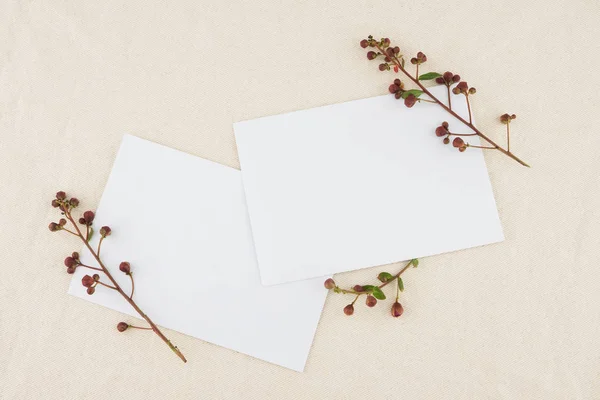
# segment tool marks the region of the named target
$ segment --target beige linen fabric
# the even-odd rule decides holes
[[[600,399],[600,231],[599,216],[600,122],[597,69],[600,59],[600,7],[595,0],[329,1],[139,1],[46,1],[2,0],[0,12],[0,398],[5,399],[476,399]],[[495,138],[504,135],[496,116],[504,112],[517,113],[511,144],[515,152],[533,166],[528,170],[498,153],[485,154],[506,237],[503,243],[423,259],[419,268],[405,273],[404,317],[391,319],[387,303],[371,310],[359,305],[352,319],[341,313],[350,298],[329,295],[304,374],[295,372],[171,331],[166,332],[190,359],[185,366],[152,333],[115,331],[116,322],[126,318],[118,313],[69,296],[63,258],[80,245],[73,239],[48,232],[47,224],[58,217],[49,204],[54,192],[61,189],[78,196],[85,208],[97,206],[123,133],[126,132],[239,169],[232,127],[234,121],[384,94],[393,77],[367,61],[357,42],[369,33],[390,36],[408,55],[423,50],[430,60],[424,69],[459,72],[479,92],[472,99],[479,126]],[[399,264],[337,275],[339,283],[369,282],[382,270],[396,271]],[[168,221],[157,221],[157,229],[168,226]]]

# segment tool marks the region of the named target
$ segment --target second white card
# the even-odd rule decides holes
[[[446,120],[454,132],[469,132],[468,128],[453,118],[438,105],[423,103],[409,109],[391,96],[377,97],[236,123],[234,127],[249,213],[262,281],[267,286],[462,249],[502,241],[503,235],[489,179],[481,150],[471,148],[461,154],[450,145],[445,145],[434,133],[436,127]],[[468,114],[463,95],[453,97],[453,109],[465,118]],[[433,92],[442,96],[446,87],[436,87]],[[475,138],[471,144],[480,144]]]

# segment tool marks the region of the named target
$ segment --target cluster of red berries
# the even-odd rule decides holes
[[[460,80],[460,75],[456,75],[451,72],[447,71],[441,76],[439,76],[435,79],[436,83],[440,84],[444,84],[449,87],[450,86],[455,83],[458,83]]]
[[[461,81],[452,90],[455,95],[462,94],[466,96],[470,94],[475,94],[477,89],[473,87],[469,88],[467,82],[465,81]]]
[[[94,276],[86,275],[82,278],[82,285],[87,288],[87,295],[91,295],[95,292],[95,288],[99,282],[100,276],[97,274],[92,275]]]
[[[345,306],[343,310],[345,315],[350,316],[354,314],[354,304],[360,295],[366,294],[365,304],[369,307],[374,307],[378,302],[377,297],[382,300],[386,298],[379,286],[365,285],[367,286],[355,285],[350,292],[357,295],[356,299],[352,303]],[[324,283],[324,287],[329,290],[332,290],[337,293],[347,293],[350,291],[345,291],[337,286],[335,282],[332,278],[328,278]],[[396,299],[391,308],[391,315],[394,317],[400,317],[403,312],[403,307]],[[380,273],[380,280],[383,280]],[[391,279],[397,279],[396,277]],[[388,275],[387,273],[382,273]]]
[[[514,114],[510,115],[506,113],[500,116],[500,121],[504,124],[509,124],[511,121],[512,120],[516,119],[516,115]]]
[[[419,51],[416,57],[411,58],[411,64],[416,65],[420,65],[427,61],[427,57],[426,56],[423,52]]]
[[[73,252],[71,256],[66,257],[64,261],[64,264],[67,268],[67,273],[69,274],[73,274],[78,266],[81,265],[79,257],[79,253],[75,252]]]

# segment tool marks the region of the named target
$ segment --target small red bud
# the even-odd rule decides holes
[[[474,94],[476,93],[476,89],[477,88],[471,87],[468,92],[470,94]]]
[[[95,216],[94,212],[90,211],[85,211],[83,215],[83,219],[86,225],[91,225],[95,217]]]
[[[354,308],[352,304],[348,304],[345,308],[344,306],[344,310],[343,310],[345,314],[346,315],[350,316],[353,315],[354,311]]]
[[[65,200],[66,198],[66,193],[64,191],[60,191],[56,193],[56,199],[61,200]]]
[[[377,300],[374,296],[370,295],[368,295],[366,299],[366,305],[369,307],[373,307],[377,304]]]
[[[85,219],[82,217],[80,218],[78,219],[80,220],[78,220],[80,224],[85,225],[86,223]]]
[[[402,97],[402,93],[399,91],[395,93],[395,97],[396,99],[400,99]]]
[[[130,272],[130,263],[128,262],[121,262],[119,266],[120,271],[124,272],[125,274],[129,274]]]
[[[417,101],[417,97],[412,94],[409,94],[405,99],[404,103],[406,107],[410,108],[414,106]]]
[[[88,287],[87,290],[87,294],[90,295],[94,294],[95,290],[95,287]]]
[[[465,144],[463,139],[459,137],[456,137],[453,141],[452,145],[454,146],[452,147],[460,148],[464,146]]]
[[[369,46],[369,41],[365,39],[363,39],[362,41],[361,39],[360,46],[363,48],[365,48]]]
[[[357,292],[363,292],[364,290],[363,286],[359,285],[355,285],[353,288],[354,291]]]
[[[117,329],[119,332],[123,332],[128,329],[129,325],[127,323],[123,322],[119,322],[117,325]]]
[[[63,228],[60,225],[54,222],[51,222],[48,227],[50,231],[54,232],[57,231],[61,230]]]
[[[384,63],[380,64],[379,65],[379,69],[380,71],[384,71],[388,69],[388,64]]]
[[[100,277],[98,274],[94,274],[92,277],[95,282],[99,281]]]
[[[444,78],[442,77],[438,77],[435,79],[436,83],[440,84],[444,84],[445,82]]]
[[[71,256],[73,258],[76,260],[79,260],[79,253],[77,252],[73,252]]]
[[[370,60],[372,60],[376,58],[377,57],[377,53],[373,51],[369,51],[367,54],[367,58]]]
[[[102,226],[99,232],[103,237],[109,236],[111,233],[111,228],[107,226]]]
[[[403,88],[403,84],[400,79],[394,79],[394,84],[398,86],[399,88]]]
[[[390,45],[391,42],[389,38],[385,38],[383,41],[384,46],[386,46],[386,47]]]
[[[86,287],[91,287],[95,282],[92,276],[86,275],[82,278],[82,285]]]
[[[400,50],[401,49],[397,46],[396,45],[393,49],[393,53],[395,54],[399,54]]]
[[[461,78],[460,79],[460,75],[455,75],[452,77],[452,81],[455,83],[459,82]]]
[[[77,207],[79,204],[79,200],[76,198],[71,198],[69,201],[70,205],[73,207]]]
[[[445,144],[449,144],[450,141],[448,137],[446,137],[445,139],[444,137],[443,143]]]
[[[500,116],[500,120],[503,124],[507,124],[508,123],[510,119],[510,115],[506,113]]]
[[[411,57],[410,63],[414,65],[418,63],[418,59],[413,57],[412,59]]]
[[[449,128],[449,123],[446,121],[445,120],[442,124],[443,127],[447,129]]]
[[[438,126],[435,131],[436,136],[441,137],[447,135],[448,131],[444,126]]]
[[[77,265],[77,261],[72,257],[66,257],[64,261],[65,266],[68,267],[73,267]]]
[[[63,218],[62,217],[59,221],[59,225],[61,226],[65,226],[67,222],[67,220]]]
[[[396,317],[400,317],[403,313],[403,309],[402,305],[398,302],[396,302],[392,305],[391,312],[392,316],[398,318]]]
[[[324,287],[327,289],[332,289],[336,287],[335,281],[332,278],[328,278],[324,283]]]
[[[60,206],[60,205],[58,201],[59,200],[53,199],[51,203],[52,207],[57,208]]]
[[[390,93],[395,93],[400,89],[399,86],[395,85],[396,84],[391,84],[388,89]]]
[[[516,119],[516,114],[512,114],[510,117],[511,121],[512,120]]]
[[[454,87],[452,90],[452,93],[456,95],[460,94],[461,92],[459,88],[458,87]]]
[[[69,274],[73,274],[75,272],[76,268],[74,267],[68,267],[67,269],[67,273]]]
[[[451,72],[447,71],[442,76],[446,84],[449,84],[452,80],[454,75]]]
[[[467,146],[463,146],[458,149],[460,153],[461,152],[464,152],[466,150]]]

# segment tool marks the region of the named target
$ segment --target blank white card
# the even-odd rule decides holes
[[[109,225],[113,232],[102,244],[102,257],[124,289],[130,287],[129,278],[117,269],[121,261],[130,261],[135,281],[135,298],[139,306],[159,325],[298,371],[303,371],[327,292],[319,279],[268,287],[261,285],[243,191],[240,171],[131,136],[125,136],[97,211],[95,226]],[[118,293],[100,286],[92,296],[88,295],[81,283],[81,276],[95,272],[78,267],[68,293],[133,316],[138,315]],[[82,263],[96,265],[88,252],[82,249]],[[175,357],[165,345],[165,357]],[[161,340],[149,333],[145,340]],[[97,233],[92,241],[95,247],[99,238]]]
[[[452,131],[466,133],[471,131],[435,104],[421,103],[409,109],[390,95],[235,123],[234,127],[251,224],[262,282],[269,285],[328,275],[334,273],[447,252],[502,241],[503,235],[489,179],[481,150],[472,147],[461,153],[450,145],[445,145],[433,132],[444,121],[448,121]],[[466,118],[468,114],[464,95],[452,98],[453,109]],[[433,94],[445,97],[445,87],[433,87]],[[479,144],[477,138],[468,137],[471,144]]]

